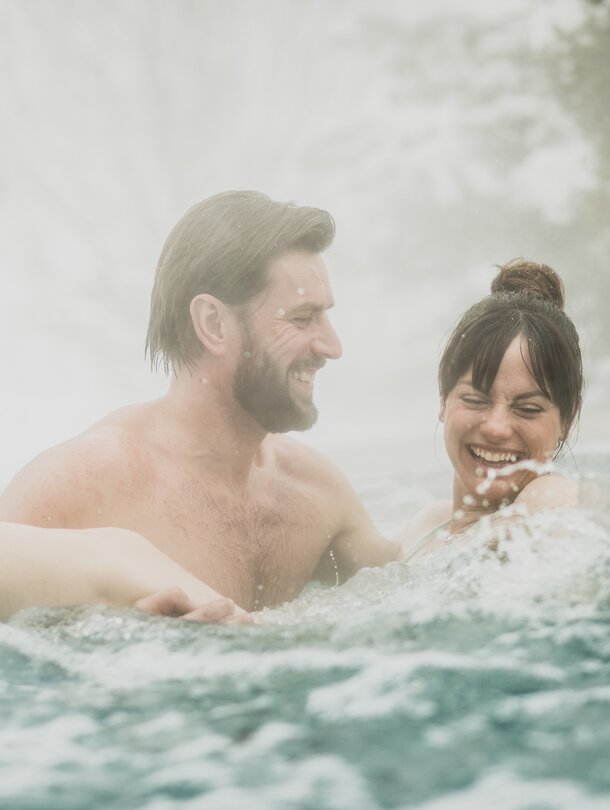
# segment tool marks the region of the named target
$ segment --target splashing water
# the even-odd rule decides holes
[[[244,808],[425,808],[431,810],[484,807],[602,810],[610,790],[607,756],[610,724],[610,516],[608,484],[598,477],[582,482],[583,507],[516,518],[507,530],[481,521],[468,536],[411,564],[364,570],[340,588],[311,584],[295,602],[261,612],[261,623],[251,627],[203,626],[108,609],[28,610],[0,629],[2,692],[0,806],[15,808]],[[386,485],[376,489],[377,503],[367,503],[372,512],[399,507],[397,492]],[[414,490],[403,489],[403,504],[414,500]]]

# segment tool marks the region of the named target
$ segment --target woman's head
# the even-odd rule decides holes
[[[469,309],[452,332],[440,362],[439,377],[441,416],[445,422],[445,438],[448,451],[457,473],[466,479],[472,477],[467,465],[496,466],[527,458],[542,462],[551,457],[565,439],[580,411],[583,381],[581,356],[578,335],[572,322],[563,311],[564,294],[561,280],[550,267],[521,259],[516,259],[500,268],[492,284],[492,293]],[[523,476],[517,488],[526,484]]]
[[[520,258],[501,266],[491,286],[492,293],[468,309],[453,331],[443,353],[439,368],[439,387],[441,399],[445,400],[462,375],[471,368],[474,387],[485,393],[489,393],[501,362],[509,346],[520,334],[527,344],[532,376],[542,392],[558,407],[565,437],[576,420],[581,406],[583,379],[581,355],[578,334],[572,322],[563,310],[564,294],[562,281],[550,267]]]

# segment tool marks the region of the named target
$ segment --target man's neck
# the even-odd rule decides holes
[[[213,381],[210,377],[195,370],[191,376],[187,371],[173,377],[168,393],[155,404],[163,425],[161,433],[171,445],[167,447],[169,453],[188,456],[208,471],[214,471],[220,479],[236,487],[244,487],[247,483],[253,468],[262,464],[263,458],[262,444],[267,432],[242,408],[233,395],[232,387]]]

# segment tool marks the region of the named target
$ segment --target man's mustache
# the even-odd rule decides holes
[[[312,369],[316,371],[324,367],[326,363],[326,360],[322,358],[313,358],[301,359],[292,363],[290,366],[290,371],[297,371],[305,369]]]

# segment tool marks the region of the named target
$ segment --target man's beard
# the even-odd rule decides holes
[[[294,430],[301,431],[309,429],[317,421],[318,411],[313,403],[298,403],[293,400],[289,391],[289,374],[303,364],[298,362],[291,365],[286,375],[282,376],[267,353],[255,344],[247,325],[242,323],[242,355],[236,373],[234,383],[234,395],[245,411],[251,415],[263,429],[271,433],[282,433]],[[310,369],[313,363],[307,362]]]

